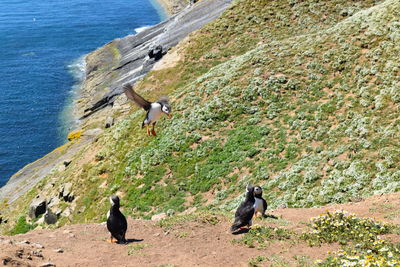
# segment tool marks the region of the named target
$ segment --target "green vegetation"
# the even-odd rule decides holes
[[[245,245],[251,248],[256,248],[260,249],[265,247],[269,243],[278,240],[287,240],[292,238],[296,234],[289,230],[283,228],[279,228],[264,226],[256,227],[249,230],[249,232],[243,235],[241,238],[232,240],[233,243],[237,243]]]
[[[141,243],[137,244],[129,244],[128,247],[128,255],[132,255],[140,253],[141,250],[149,246],[149,244],[144,243]]]
[[[8,234],[13,235],[22,234],[27,232],[35,228],[35,225],[28,223],[25,216],[22,216],[18,218],[18,219],[15,226],[14,227]]]
[[[259,256],[249,259],[248,264],[249,267],[256,267],[261,266],[258,264],[260,264],[268,258],[264,256]]]

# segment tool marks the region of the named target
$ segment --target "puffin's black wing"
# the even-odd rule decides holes
[[[262,199],[263,207],[264,211],[263,209],[263,214],[264,216],[267,209],[267,203],[265,199],[263,197]]]
[[[156,102],[162,103],[164,105],[169,105],[169,98],[167,96],[164,96],[160,97],[160,99]]]
[[[235,219],[233,225],[231,226],[231,230],[232,232],[236,231],[241,227],[247,226],[250,222],[254,214],[254,207],[251,203],[247,202],[242,202],[236,211],[235,215]]]
[[[151,108],[151,102],[147,101],[133,90],[131,85],[129,84],[125,84],[123,88],[125,94],[128,98],[134,102],[140,107],[147,111]]]

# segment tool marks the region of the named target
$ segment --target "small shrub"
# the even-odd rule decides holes
[[[249,267],[256,267],[261,266],[258,264],[260,264],[268,258],[264,256],[259,256],[249,259],[248,264]]]
[[[10,235],[14,235],[26,233],[29,231],[34,229],[36,227],[32,224],[30,224],[26,222],[26,217],[24,216],[20,216],[22,217],[19,217],[15,226],[10,232]]]
[[[140,243],[138,244],[133,244],[129,245],[128,254],[128,255],[132,255],[136,254],[141,250],[151,245],[144,243]]]
[[[338,242],[341,244],[346,244],[351,241],[362,242],[374,242],[377,238],[377,234],[386,234],[392,232],[394,226],[368,218],[361,218],[342,210],[335,210],[337,211],[327,213],[311,219],[312,227],[314,230],[310,233],[303,233],[301,238],[307,241],[311,245],[315,245],[321,243],[327,243]]]

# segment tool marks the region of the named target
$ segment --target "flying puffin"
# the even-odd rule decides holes
[[[255,207],[254,186],[250,185],[248,185],[246,189],[247,191],[245,200],[241,203],[236,211],[235,215],[235,219],[233,224],[231,227],[231,232],[233,233],[240,229],[241,229],[245,227],[250,227],[252,224],[252,218],[254,214],[255,210]]]
[[[127,228],[127,222],[125,216],[121,213],[119,209],[120,207],[120,200],[118,196],[114,195],[110,197],[110,203],[113,205],[107,214],[107,228],[108,230],[111,234],[110,242],[113,243],[113,238],[115,238],[116,239],[118,244],[123,244],[127,243],[126,238],[125,240],[125,235]]]
[[[124,92],[128,98],[134,102],[140,107],[147,111],[146,117],[142,123],[142,129],[146,125],[148,137],[151,134],[156,137],[156,133],[154,129],[155,125],[157,121],[163,113],[170,117],[171,109],[168,98],[164,97],[160,98],[157,102],[152,103],[146,100],[134,91],[130,84],[125,84],[123,88]],[[152,128],[150,132],[149,126],[152,125]]]
[[[256,186],[254,189],[255,205],[254,204],[255,210],[255,215],[253,216],[257,217],[257,213],[260,213],[264,218],[267,207],[267,203],[263,197],[262,196],[262,189],[260,186]]]

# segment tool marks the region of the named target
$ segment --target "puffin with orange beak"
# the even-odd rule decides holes
[[[145,125],[147,129],[147,135],[150,136],[150,135],[157,136],[154,128],[157,121],[163,113],[170,117],[171,117],[171,107],[169,101],[167,97],[162,97],[156,102],[150,102],[146,100],[134,91],[130,84],[125,84],[123,88],[126,96],[140,107],[147,111],[146,117],[142,123],[142,129]],[[150,125],[153,126],[150,131]]]

